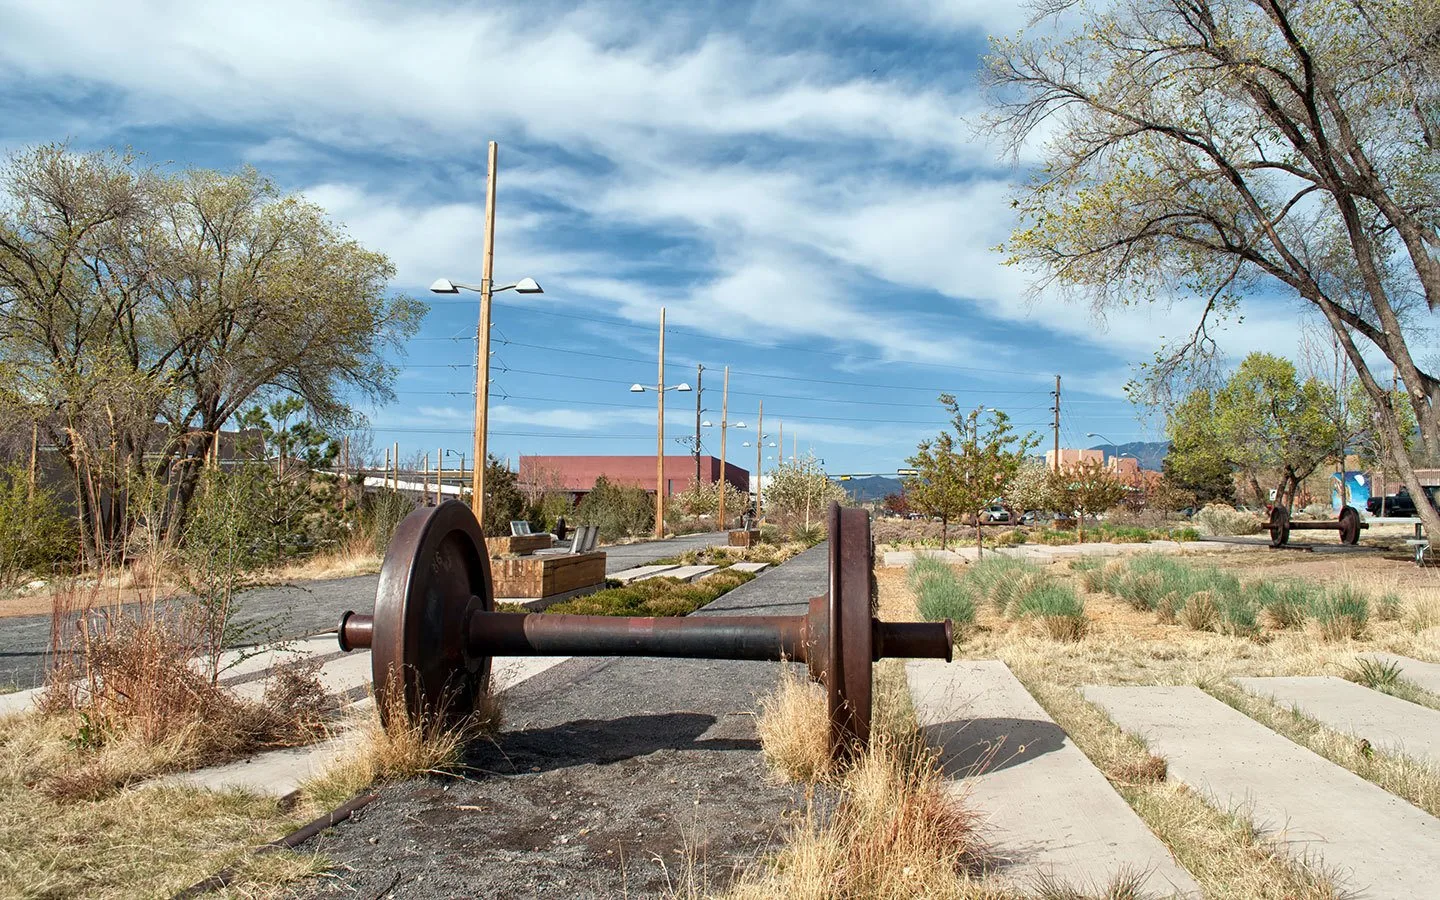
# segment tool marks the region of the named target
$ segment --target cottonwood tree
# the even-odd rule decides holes
[[[974,515],[977,522],[980,512],[1004,492],[1030,450],[1039,443],[1033,432],[1020,437],[1010,427],[1009,418],[1003,411],[978,408],[962,413],[953,395],[942,394],[939,399],[949,415],[954,433],[943,429],[935,438],[922,441],[906,463],[919,474],[904,479],[906,492],[915,508],[942,519],[942,549],[947,545],[949,522]],[[977,544],[981,541],[977,527]]]
[[[1076,513],[1079,542],[1084,543],[1084,524],[1086,517],[1115,508],[1127,494],[1126,486],[1098,460],[1083,461],[1047,471],[1047,492],[1053,503],[1062,511]]]
[[[46,145],[12,155],[0,178],[0,413],[40,426],[71,467],[85,546],[93,563],[114,556],[128,531],[126,484],[147,479],[168,485],[166,518],[178,527],[217,435],[255,397],[269,393],[298,396],[318,424],[340,424],[352,419],[350,400],[388,400],[396,368],[387,355],[416,330],[424,305],[385,292],[394,269],[387,258],[350,240],[316,205],[283,192],[253,169],[229,174],[198,170],[170,174],[113,152],[76,153],[63,145]]]
[[[812,514],[818,514],[832,501],[847,503],[849,498],[845,490],[826,475],[818,458],[812,454],[797,460],[779,463],[766,478],[765,501],[770,511],[790,520],[803,519],[806,528],[810,527]]]
[[[1245,358],[1228,380],[1216,391],[1200,388],[1192,392],[1167,419],[1167,433],[1172,445],[1167,459],[1175,471],[1204,470],[1220,463],[1241,474],[1258,506],[1269,498],[1259,479],[1274,474],[1277,505],[1290,506],[1302,481],[1315,472],[1333,453],[1339,439],[1335,425],[1328,415],[1327,389],[1315,378],[1301,382],[1291,361],[1268,354],[1254,353]]]
[[[1421,492],[1395,415],[1370,361],[1376,351],[1396,367],[1426,455],[1440,455],[1440,380],[1416,357],[1440,305],[1440,13],[1436,0],[1126,0],[1086,7],[1064,0],[1042,0],[1037,18],[1064,31],[1033,28],[1017,39],[995,41],[987,67],[995,103],[992,124],[1009,135],[1014,147],[1043,140],[1043,164],[1015,201],[1022,222],[1005,248],[1011,262],[1033,267],[1047,285],[1085,295],[1101,312],[1139,302],[1194,297],[1198,308],[1189,336],[1161,350],[1150,373],[1158,384],[1213,355],[1216,319],[1239,310],[1244,294],[1283,292],[1324,318],[1375,409],[1395,467],[1415,497]],[[1430,529],[1440,529],[1440,511],[1422,503],[1420,514]]]

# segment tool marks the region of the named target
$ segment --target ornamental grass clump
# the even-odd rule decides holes
[[[1178,617],[1181,623],[1191,630],[1200,631],[1210,631],[1215,629],[1219,621],[1220,613],[1215,593],[1207,590],[1201,590],[1185,598],[1183,604],[1178,611]]]
[[[1291,579],[1277,581],[1261,581],[1253,583],[1248,587],[1268,626],[1280,630],[1292,630],[1302,628],[1306,622],[1315,599],[1316,591],[1306,583]]]
[[[1369,602],[1367,597],[1355,587],[1348,585],[1339,585],[1328,590],[1312,603],[1311,614],[1318,625],[1321,635],[1327,640],[1359,639],[1363,634],[1369,618]]]
[[[940,563],[939,569],[930,569],[917,576],[913,566],[910,578],[920,615],[932,622],[948,619],[958,625],[971,625],[975,620],[975,593],[946,563]]]
[[[1026,561],[1007,556],[993,554],[983,558],[968,566],[964,575],[964,581],[973,588],[977,597],[990,600],[1002,613],[1010,598],[1010,589],[1016,580],[1025,575],[1042,572],[1040,568]]]
[[[1084,602],[1070,585],[1052,580],[1032,587],[1015,601],[1013,617],[1036,620],[1051,638],[1062,641],[1075,641],[1084,636],[1087,624],[1084,614]]]

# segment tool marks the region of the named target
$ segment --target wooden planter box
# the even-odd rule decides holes
[[[603,551],[584,554],[559,554],[490,560],[496,598],[505,599],[542,599],[604,584],[606,555]]]
[[[728,546],[743,547],[750,547],[757,546],[760,542],[760,532],[757,528],[753,530],[733,530],[728,533]]]
[[[530,553],[540,549],[549,549],[553,544],[553,536],[549,534],[536,534],[530,535],[491,537],[485,539],[490,556],[510,555]]]

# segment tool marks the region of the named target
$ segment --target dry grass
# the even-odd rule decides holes
[[[808,783],[820,781],[830,774],[831,764],[828,737],[828,720],[823,689],[798,672],[798,666],[783,662],[777,691],[762,699],[756,726],[766,760],[774,774],[784,780]]]
[[[1399,618],[1372,616],[1358,639],[1351,629],[1332,642],[1315,621],[1301,628],[1241,635],[1192,630],[1136,608],[1102,590],[1108,572],[1115,575],[1117,564],[1072,573],[1053,565],[1051,571],[1086,582],[1089,632],[1078,644],[1058,644],[984,607],[957,654],[966,658],[1002,658],[1071,738],[1090,757],[1212,897],[1331,897],[1336,889],[1325,872],[1293,862],[1255,832],[1245,817],[1211,807],[1185,786],[1163,782],[1163,762],[1082,698],[1077,689],[1086,684],[1196,684],[1218,693],[1231,677],[1246,675],[1345,675],[1362,653],[1383,650],[1428,661],[1440,661],[1440,581],[1433,572],[1375,559],[1348,561],[1301,553],[1208,555],[1205,561],[1248,580],[1279,575],[1303,578],[1327,587],[1360,586],[1373,596],[1393,593]],[[1272,707],[1276,720],[1254,713],[1264,723],[1425,809],[1434,809],[1435,770],[1375,749],[1366,753],[1357,742]],[[882,617],[901,619],[915,616],[913,596],[901,571],[878,570]],[[1440,699],[1401,681],[1387,691],[1425,705],[1440,705]],[[1265,704],[1246,699],[1259,711]]]
[[[301,787],[302,794],[312,805],[322,808],[333,807],[375,784],[402,780],[428,774],[441,774],[454,769],[461,763],[466,745],[499,731],[503,717],[502,703],[496,695],[488,695],[471,715],[460,722],[444,727],[439,726],[443,715],[411,720],[404,713],[403,700],[397,696],[377,699],[377,704],[365,711],[358,741],[326,769]],[[389,728],[382,726],[377,705],[382,702],[388,704]]]
[[[0,718],[0,851],[0,896],[73,897],[168,896],[223,867],[244,859],[250,847],[280,837],[319,812],[305,804],[285,811],[274,800],[240,792],[217,793],[178,787],[106,790],[95,800],[60,798],[50,788],[64,773],[106,768],[132,779],[141,772],[172,768],[185,755],[173,745],[145,746],[130,742],[113,743],[100,751],[87,750],[75,741],[82,723],[74,716],[31,714]],[[284,854],[247,874],[257,894],[288,878],[316,872],[321,863],[312,857]]]
[[[265,582],[286,582],[344,578],[379,573],[384,555],[376,551],[371,541],[367,539],[356,539],[337,549],[318,553],[307,558],[296,560],[266,571],[261,577]]]
[[[984,851],[976,836],[976,817],[963,806],[963,797],[950,791],[933,755],[922,744],[901,665],[883,665],[877,669],[876,713],[870,750],[851,766],[838,770],[819,763],[826,758],[824,693],[808,690],[791,671],[783,676],[776,696],[764,706],[760,728],[767,758],[780,765],[781,776],[823,780],[838,796],[832,810],[822,813],[811,801],[778,854],[742,874],[725,896],[738,900],[753,898],[851,898],[976,897],[990,893],[977,882]],[[794,740],[798,729],[812,729],[822,740]]]

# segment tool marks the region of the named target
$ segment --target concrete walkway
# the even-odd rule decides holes
[[[1313,676],[1309,677],[1246,677],[1233,680],[1246,691],[1269,698],[1283,707],[1295,709],[1337,731],[1368,740],[1375,747],[1440,764],[1440,712],[1382,693],[1334,676]]]
[[[1435,897],[1435,873],[1440,870],[1440,821],[1371,783],[1276,734],[1195,687],[1086,687],[1083,695],[1106,711],[1121,728],[1147,741],[1151,750],[1167,759],[1170,775],[1208,797],[1219,808],[1244,814],[1296,858],[1312,860],[1332,872],[1342,889],[1357,896],[1379,898]]]
[[[919,718],[930,744],[940,749],[952,792],[968,797],[967,804],[985,817],[984,834],[1004,863],[994,875],[1018,890],[1034,889],[1047,877],[1089,895],[1105,895],[1105,889],[1124,873],[1144,873],[1143,895],[1200,897],[1201,889],[1104,777],[1022,686],[1002,661],[908,661],[906,671]]]

